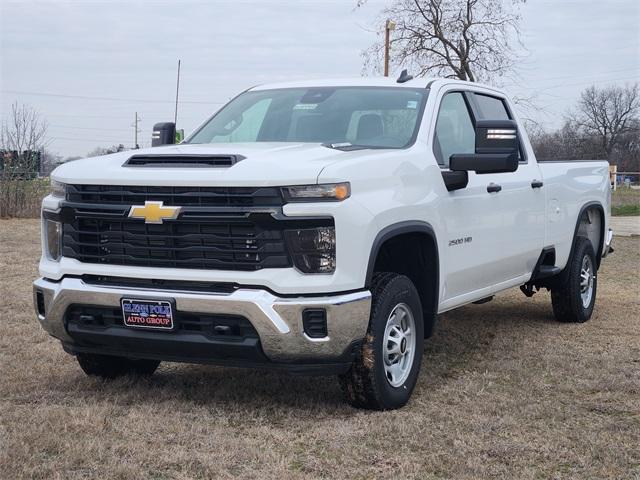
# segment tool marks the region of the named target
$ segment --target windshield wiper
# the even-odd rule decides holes
[[[370,149],[374,147],[363,145],[352,144],[349,142],[342,142],[340,143],[323,143],[322,146],[333,149],[344,151],[353,151],[357,150]]]

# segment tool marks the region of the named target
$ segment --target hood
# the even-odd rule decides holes
[[[275,186],[316,183],[318,176],[323,168],[334,162],[370,154],[372,150],[362,150],[347,152],[324,147],[320,144],[300,143],[258,143],[201,144],[182,144],[128,151],[68,162],[55,169],[51,177],[58,181],[71,184],[150,185],[185,186]],[[131,156],[145,154],[178,156],[183,155],[238,155],[245,158],[229,167],[213,167],[175,166],[165,167],[155,166],[133,167],[124,165]]]

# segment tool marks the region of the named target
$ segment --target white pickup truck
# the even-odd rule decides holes
[[[52,173],[52,193],[43,200],[41,277],[34,284],[34,301],[39,323],[73,355],[87,374],[111,377],[127,373],[150,374],[164,361],[279,368],[302,374],[338,374],[347,400],[356,407],[377,409],[396,409],[409,401],[422,361],[424,339],[432,334],[437,314],[471,303],[480,303],[507,289],[519,286],[528,297],[541,288],[550,289],[553,314],[561,322],[583,322],[591,318],[596,296],[596,274],[602,258],[610,251],[610,185],[606,161],[538,162],[508,96],[492,87],[447,79],[412,79],[405,74],[399,79],[362,79],[294,82],[250,88],[232,100],[179,145],[173,145],[173,124],[158,124],[153,143],[167,145],[69,162]]]

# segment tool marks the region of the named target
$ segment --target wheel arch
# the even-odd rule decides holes
[[[601,262],[603,247],[603,243],[605,239],[605,212],[602,203],[598,201],[592,201],[583,205],[580,210],[576,220],[576,224],[572,241],[569,257],[571,259],[574,253],[577,239],[581,231],[588,234],[585,235],[592,243],[596,256],[596,268],[599,268]],[[583,220],[588,214],[590,210],[596,211],[599,215],[600,226],[599,224],[597,245],[595,244],[590,231],[582,227],[586,225]]]
[[[370,287],[374,272],[379,271],[389,271],[405,275],[413,281],[420,296],[423,313],[425,338],[429,337],[432,333],[438,308],[440,280],[439,257],[437,240],[435,232],[430,223],[418,221],[405,221],[389,225],[381,230],[374,240],[371,247],[365,282],[365,288]]]

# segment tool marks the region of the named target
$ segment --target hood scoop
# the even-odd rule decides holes
[[[166,168],[228,168],[247,157],[240,155],[206,155],[184,154],[173,155],[161,154],[141,154],[132,156],[122,165],[126,167],[143,167]]]

